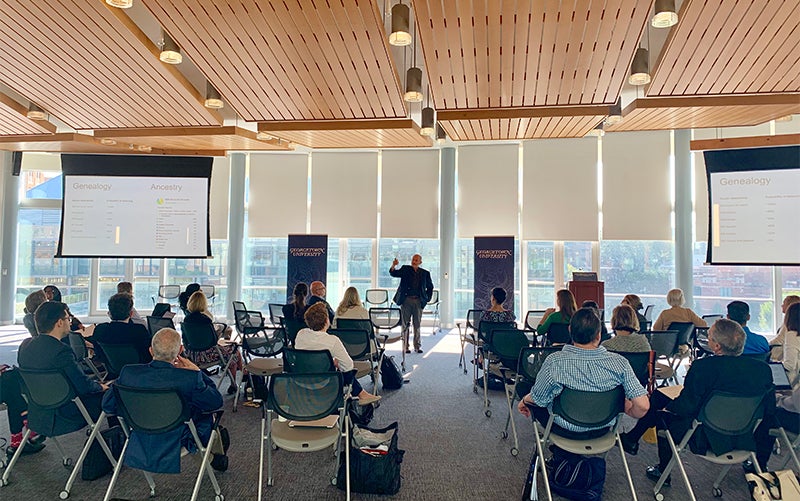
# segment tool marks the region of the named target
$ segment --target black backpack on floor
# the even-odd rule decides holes
[[[398,448],[398,423],[395,422],[384,428],[374,428],[360,427],[355,424],[352,428],[350,451],[350,485],[352,492],[372,494],[391,495],[397,493],[400,488],[401,478],[400,469],[405,451]],[[374,446],[378,440],[387,448],[380,452],[374,449],[363,450],[357,446],[359,441],[356,437],[361,429],[365,431],[370,435]],[[336,486],[342,490],[346,489],[345,464],[345,455],[343,450],[339,457],[339,466],[336,479]]]
[[[385,390],[393,390],[400,389],[403,384],[403,374],[395,361],[393,356],[385,356],[382,360],[380,371],[382,385]]]

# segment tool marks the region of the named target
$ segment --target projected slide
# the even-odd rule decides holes
[[[750,170],[719,172],[710,172],[711,219],[710,238],[714,263],[790,263],[800,261],[800,181],[800,169],[780,169],[776,170]]]
[[[207,253],[208,178],[200,177],[72,176],[65,177],[64,188],[62,243],[62,254],[66,256],[142,256],[206,257]]]

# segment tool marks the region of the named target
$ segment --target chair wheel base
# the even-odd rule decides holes
[[[493,412],[489,409],[486,409],[484,413],[486,417],[491,417],[492,413]]]
[[[336,477],[332,477],[330,481],[331,485],[337,486],[337,479]]]
[[[71,469],[73,462],[72,458],[66,458],[62,460],[62,464],[65,468],[70,469]]]
[[[510,452],[513,457],[517,457],[519,454],[519,450],[516,448],[511,448]]]
[[[502,431],[504,432],[501,432],[501,439],[505,440],[506,439],[508,438],[508,433],[506,431]]]
[[[224,495],[220,494],[216,494],[214,499],[216,500],[214,501],[224,501]]]
[[[658,493],[654,495],[655,500],[658,501],[662,501],[664,500],[664,496],[662,493]]]
[[[723,497],[722,496],[722,490],[719,488],[713,488],[712,493],[715,498]]]
[[[9,484],[9,480],[4,478],[3,478],[1,479],[0,480],[0,486],[8,486]]]
[[[59,495],[59,498],[63,500],[67,499],[69,496],[69,491],[63,490],[62,490]]]

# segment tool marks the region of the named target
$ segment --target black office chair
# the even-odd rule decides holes
[[[211,434],[207,446],[202,443],[194,423],[191,418],[191,407],[175,389],[145,389],[115,384],[110,391],[114,392],[119,417],[126,439],[119,460],[115,466],[113,474],[105,495],[105,501],[109,500],[121,470],[132,432],[145,435],[158,435],[172,431],[183,426],[188,427],[198,450],[203,455],[190,500],[195,501],[198,496],[204,472],[211,482],[215,493],[215,501],[225,500],[210,464],[212,445],[217,438],[219,419],[222,415],[222,411],[215,412]],[[143,470],[144,475],[150,488],[150,497],[155,497],[155,483],[151,474]]]
[[[382,363],[387,345],[403,340],[402,331],[396,331],[401,325],[400,308],[390,307],[388,308],[369,308],[370,321],[374,330],[376,340],[380,342],[381,359],[379,361],[379,367]],[[402,350],[401,365],[405,371],[405,345]]]
[[[655,368],[655,378],[662,381],[661,386],[666,386],[672,379],[677,385],[676,370],[669,361],[669,359],[675,357],[678,350],[678,332],[673,330],[666,331],[647,331],[640,333],[647,338],[652,350],[655,352],[656,359]],[[667,363],[659,363],[658,360],[662,360]]]
[[[238,385],[238,383],[230,371],[230,367],[237,355],[238,345],[233,342],[228,342],[236,347],[228,358],[226,357],[219,345],[216,331],[213,324],[181,322],[181,333],[184,348],[190,351],[197,352],[203,352],[213,348],[218,356],[217,360],[199,363],[195,362],[198,367],[205,370],[218,365],[221,369],[221,374],[217,385],[218,389],[221,385],[226,375],[231,379],[231,385]]]
[[[329,329],[328,333],[339,338],[349,355],[353,361],[356,372],[356,378],[360,378],[369,375],[373,384],[374,393],[377,394],[377,383],[379,372],[379,367],[375,364],[379,358],[379,354],[373,350],[373,344],[367,331],[360,329],[349,329],[338,328],[334,329]]]
[[[256,395],[256,387],[253,377],[258,376],[267,379],[273,375],[283,371],[283,361],[282,354],[286,346],[286,336],[284,328],[280,327],[275,329],[265,328],[254,331],[247,330],[242,336],[242,347],[245,364],[244,368],[248,375],[254,398],[262,398],[262,395]],[[234,399],[233,412],[237,412],[240,390],[238,386]]]
[[[104,381],[107,375],[107,371],[105,370],[100,370],[89,355],[85,340],[81,334],[76,332],[70,332],[68,335],[69,344],[77,361],[84,373],[91,374],[99,381]],[[101,365],[102,369],[106,368]]]
[[[643,315],[645,319],[652,322],[652,315],[654,308],[654,304],[646,305]]]
[[[519,443],[515,423],[513,419],[516,384],[519,377],[517,372],[520,355],[531,343],[525,331],[517,329],[494,329],[491,334],[491,349],[497,360],[497,367],[503,380],[508,412],[504,430],[501,434],[502,439],[508,438],[508,429],[510,423],[514,440],[514,445],[509,452],[516,457],[519,453]]]
[[[536,331],[539,322],[544,314],[545,310],[530,310],[526,313],[524,326],[526,330],[532,331]]]
[[[247,310],[245,303],[238,301],[232,301],[235,320],[235,325],[238,333],[242,336],[246,333],[250,333],[257,332],[264,328],[265,320],[260,311],[253,311]]]
[[[546,345],[550,346],[568,344],[572,344],[572,339],[569,330],[569,325],[565,323],[551,323],[548,327],[548,329],[545,335],[545,341]]]
[[[652,350],[647,352],[625,352],[613,351],[623,357],[628,361],[642,386],[651,394],[654,390],[655,376],[655,364],[656,352]]]
[[[497,361],[492,352],[491,339],[493,332],[498,329],[516,329],[516,322],[498,322],[480,321],[478,325],[478,339],[479,343],[478,350],[478,361],[482,360],[481,368],[483,372],[484,408],[484,413],[487,417],[491,417],[492,412],[489,408],[491,402],[488,397],[488,374],[492,363],[496,363]],[[473,391],[475,391],[476,382],[473,382]]]
[[[268,305],[270,321],[274,327],[283,326],[283,304],[269,303]]]
[[[179,285],[159,285],[158,289],[157,296],[151,296],[154,305],[157,302],[164,302],[169,303],[172,307],[173,305],[177,306],[178,305],[177,301],[180,294],[181,290]]]
[[[307,327],[304,321],[292,318],[282,318],[282,324],[285,330],[287,336],[287,340],[290,346],[294,346],[295,340],[297,335],[299,331]]]
[[[478,359],[478,347],[480,343],[478,339],[478,329],[482,312],[484,310],[476,309],[471,309],[467,311],[466,320],[466,324],[464,329],[462,330],[460,321],[456,324],[459,331],[460,342],[461,346],[461,352],[459,362],[459,368],[463,367],[464,374],[467,374],[467,366],[465,356],[465,346],[470,343],[473,347],[473,382],[477,379]],[[477,388],[474,384],[472,389],[477,393]]]
[[[422,313],[424,317],[424,315],[428,315],[432,316],[433,320],[433,335],[436,335],[441,329],[441,324],[439,316],[440,300],[440,295],[438,289],[434,289],[430,299]]]
[[[106,359],[109,378],[116,379],[124,366],[128,365],[145,363],[145,360],[141,360],[139,352],[135,345],[129,344],[105,343],[96,342]]]
[[[332,372],[337,370],[331,354],[328,350],[300,350],[286,347],[283,352],[284,368],[285,373],[315,373]]]
[[[365,298],[364,305],[367,310],[373,307],[389,307],[389,292],[385,289],[367,289],[365,292]]]

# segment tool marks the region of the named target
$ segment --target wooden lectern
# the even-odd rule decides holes
[[[568,284],[568,290],[574,295],[578,307],[580,308],[582,303],[587,300],[595,301],[598,305],[599,309],[604,309],[604,282],[600,281],[570,281]]]

